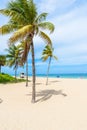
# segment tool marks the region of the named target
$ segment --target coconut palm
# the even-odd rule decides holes
[[[35,100],[35,62],[34,45],[33,40],[36,35],[40,36],[47,44],[52,44],[52,43],[48,35],[42,31],[40,30],[44,29],[44,30],[46,29],[50,31],[50,33],[54,31],[54,26],[53,24],[49,22],[45,22],[47,15],[47,13],[43,13],[39,15],[38,15],[36,6],[33,2],[33,0],[16,0],[9,2],[7,8],[0,10],[0,13],[6,16],[9,16],[9,20],[8,23],[0,28],[0,33],[2,34],[6,34],[12,32],[14,32],[12,36],[10,37],[9,42],[11,44],[12,44],[18,41],[23,40],[25,41],[25,48],[23,58],[22,58],[24,63],[26,61],[29,50],[31,47],[32,59],[32,73],[33,77],[32,94],[32,101],[34,104]]]
[[[21,49],[20,49],[14,45],[13,45],[9,47],[10,48],[5,50],[9,53],[6,55],[7,61],[6,62],[7,66],[12,67],[13,67],[13,68],[15,71],[15,78],[16,80],[17,73],[18,65],[20,65],[21,51]]]
[[[44,61],[46,61],[48,58],[49,60],[47,74],[46,86],[47,84],[48,86],[48,76],[51,62],[52,58],[56,59],[57,61],[57,57],[53,55],[54,48],[53,50],[52,46],[48,45],[46,45],[42,53],[42,58],[40,58]]]
[[[1,66],[4,66],[6,62],[6,56],[4,55],[0,55],[0,74],[1,72]]]

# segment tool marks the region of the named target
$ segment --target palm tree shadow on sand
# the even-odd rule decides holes
[[[49,90],[43,90],[39,92],[36,93],[36,97],[39,98],[35,101],[37,102],[41,102],[45,101],[49,99],[53,96],[58,95],[63,95],[61,96],[66,97],[68,95],[64,93],[63,94],[62,90],[57,91],[53,89]],[[29,94],[30,96],[32,95],[30,94]]]
[[[53,89],[49,90],[43,90],[37,93],[36,96],[36,97],[40,97],[41,98],[35,101],[37,102],[41,101],[42,102],[47,100],[51,98],[52,96],[57,95],[61,95],[65,97],[66,96],[68,96],[66,94],[62,92],[62,90],[57,91]]]
[[[60,82],[61,81],[55,80],[49,82],[52,83]]]

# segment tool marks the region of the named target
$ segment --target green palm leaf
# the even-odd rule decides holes
[[[42,13],[35,19],[35,23],[39,23],[45,20],[48,14],[49,13]]]
[[[54,56],[52,57],[56,60],[58,60],[58,57]]]
[[[58,58],[57,57],[53,55],[53,50],[54,50],[50,45],[46,45],[42,53],[42,58],[40,58],[44,61],[45,61],[50,57],[52,57],[57,60]]]
[[[54,30],[54,25],[52,23],[48,22],[46,22],[42,23],[38,24],[38,25],[40,28],[49,30],[51,34]]]
[[[8,25],[2,25],[4,26],[0,27],[0,33],[3,34],[7,34],[11,32],[13,32],[14,28],[14,26],[10,24],[6,24]]]
[[[27,43],[28,38],[25,42],[24,40],[22,44],[23,50],[21,60],[22,63],[25,63],[27,59],[28,55],[30,49],[31,42],[29,43],[28,41]]]
[[[48,55],[43,55],[45,56],[41,56],[43,57],[41,58],[43,62],[47,60],[48,59]]]
[[[33,26],[31,25],[27,25],[23,27],[14,33],[13,36],[9,39],[9,43],[14,43],[21,39],[23,39],[26,35],[27,34],[31,33],[33,30]]]
[[[10,10],[8,9],[2,9],[1,11],[0,9],[0,14],[2,14],[6,16],[10,16],[11,14]]]
[[[39,32],[39,36],[43,39],[45,43],[52,45],[52,42],[48,35],[41,31]]]

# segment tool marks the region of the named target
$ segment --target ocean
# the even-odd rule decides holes
[[[82,78],[87,79],[87,73],[65,73],[51,74],[49,73],[48,77],[57,78]],[[5,72],[4,70],[3,72],[11,75],[14,76],[15,72],[13,71],[7,71]],[[39,77],[46,77],[48,75],[44,74],[38,74],[37,72],[36,76]],[[20,76],[20,72],[17,72],[17,76]],[[31,72],[30,74],[29,72],[29,76],[32,76]],[[24,74],[25,75],[26,75],[25,71]],[[22,70],[21,72],[23,72]]]
[[[87,78],[87,73],[70,73],[68,74],[49,74],[49,77],[57,78],[55,77],[60,78]],[[46,77],[46,75],[44,74],[37,74],[38,77]]]
[[[58,68],[60,69],[55,71],[54,69],[54,72],[51,68],[50,70],[51,70],[49,73],[49,77],[51,77],[56,78],[54,77],[61,78],[82,78],[87,79],[87,65],[82,66],[84,65],[79,66],[81,67],[77,66],[78,67],[74,66],[74,70],[73,72],[73,67],[70,66],[69,68],[69,66],[64,68],[64,70],[62,70],[62,71],[66,71],[65,72],[61,72],[61,70],[61,68]],[[37,67],[36,70],[36,76],[41,77],[46,77],[46,70],[43,70],[46,68],[43,69],[39,67]],[[13,69],[13,68],[6,67],[2,67],[2,71],[3,73],[7,73],[13,76],[15,72]],[[25,68],[22,67],[20,68],[18,68],[17,72],[17,76],[20,76],[20,73],[23,72],[24,72],[26,76],[26,68],[24,67]],[[28,74],[29,72],[29,76],[33,76],[31,74],[32,72],[32,68],[30,67],[28,71],[29,71]],[[81,71],[83,72],[80,72]]]

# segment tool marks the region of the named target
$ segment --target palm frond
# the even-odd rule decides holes
[[[48,14],[49,13],[42,13],[35,19],[35,23],[39,23],[45,20]]]
[[[32,0],[26,1],[28,0],[17,0],[15,1],[10,1],[8,4],[6,9],[4,9],[0,10],[0,13],[6,16],[9,16],[9,20],[12,21],[12,20],[23,24],[23,25],[27,25],[28,24],[33,23],[33,22],[37,15],[37,11],[36,6],[33,2]]]
[[[10,45],[12,43],[18,42],[17,41],[21,39],[22,39],[28,34],[32,32],[33,28],[33,26],[31,25],[27,25],[23,27],[14,33],[13,35],[9,40]]]
[[[43,29],[48,29],[46,30],[50,31],[51,34],[53,32],[55,28],[53,24],[50,22],[46,22],[38,24],[39,27]]]
[[[4,66],[6,62],[6,56],[4,55],[0,55],[0,66]]]
[[[8,33],[13,32],[14,28],[14,26],[9,24],[5,25],[4,24],[1,28],[0,26],[0,34],[3,34],[1,35],[6,34],[10,34]]]
[[[25,63],[27,59],[30,48],[31,42],[30,43],[28,38],[25,42],[24,40],[23,46],[22,44],[23,48],[21,60],[22,63]]]
[[[33,3],[33,0],[30,0],[26,3],[28,3],[28,17],[29,23],[33,24],[32,23],[34,22],[37,15],[37,11],[36,4]]]
[[[24,8],[23,8],[25,5],[22,0],[20,3],[19,1],[12,1],[8,3],[8,7],[10,11],[10,20],[16,21],[22,23],[24,23],[25,26],[26,21],[28,24],[27,19],[24,13]]]
[[[53,56],[54,59],[57,60],[58,60],[58,57],[57,56]]]
[[[14,65],[15,61],[14,59],[9,59],[10,60],[7,60],[6,64],[8,65],[6,66],[12,67]]]
[[[43,62],[47,60],[49,56],[47,55],[42,56],[41,58]]]
[[[52,42],[48,35],[41,31],[39,32],[39,36],[43,39],[46,44],[48,44],[52,45]]]
[[[0,10],[0,14],[1,14],[5,16],[10,16],[11,14],[10,10],[8,9],[2,9]]]
[[[39,29],[37,25],[35,25],[34,29],[35,27],[34,34],[36,35],[39,33]]]
[[[3,14],[4,16],[9,16],[9,21],[15,21],[16,22],[16,21],[19,21],[21,23],[21,21],[23,21],[23,17],[24,15],[21,16],[21,12],[17,12],[17,10],[16,11],[14,9],[2,9],[2,10],[0,10],[0,13]],[[18,9],[18,8],[17,8]]]

